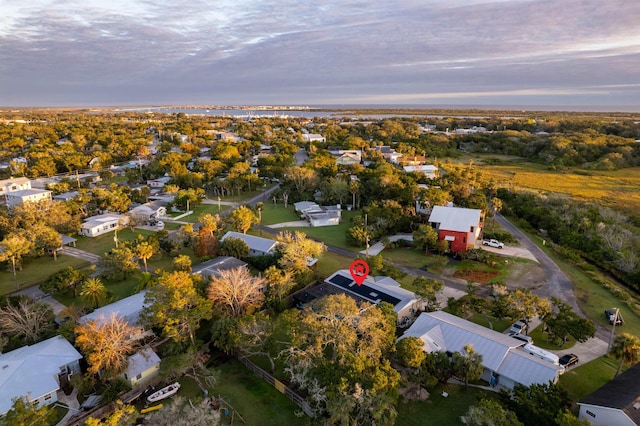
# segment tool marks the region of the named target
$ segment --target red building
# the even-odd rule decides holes
[[[440,241],[444,240],[449,242],[450,249],[455,252],[463,252],[471,248],[475,248],[481,245],[483,223],[484,219],[484,213],[478,209],[474,209],[451,207],[435,206],[430,214],[429,221],[431,225],[437,230]]]

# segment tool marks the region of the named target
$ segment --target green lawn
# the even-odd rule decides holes
[[[354,247],[347,244],[345,236],[348,228],[351,227],[351,219],[355,216],[356,212],[350,211],[342,211],[342,222],[338,226],[315,227],[296,227],[282,228],[291,231],[299,231],[303,232],[310,237],[317,240],[325,242],[327,244],[343,248],[354,251],[358,251],[364,249],[364,247]]]
[[[548,334],[542,331],[542,327],[541,325],[530,331],[529,335],[534,341],[536,346],[540,347],[544,349],[557,350],[563,350],[568,349],[574,346],[576,342],[573,338],[569,337],[563,345],[559,346],[556,345],[547,340]]]
[[[507,319],[498,319],[491,317],[488,318],[480,314],[476,313],[466,319],[472,322],[480,325],[494,330],[501,333],[512,325],[512,321]]]
[[[220,396],[237,411],[244,420],[244,424],[251,425],[308,425],[315,424],[308,416],[297,417],[293,414],[301,409],[298,406],[262,379],[255,375],[237,360],[232,360],[219,366],[214,369],[219,376],[215,387],[208,390],[211,397]],[[183,386],[180,391],[180,395],[187,399],[197,396],[202,396],[202,392],[192,379],[183,377],[180,381]],[[223,424],[231,424],[231,414],[227,417],[223,417]],[[242,424],[236,415],[233,424]]]
[[[465,415],[469,407],[477,402],[477,400],[483,397],[492,397],[497,394],[483,390],[470,387],[466,389],[464,386],[449,384],[439,384],[435,388],[430,390],[431,394],[427,401],[416,401],[404,402],[400,401],[397,406],[398,415],[396,422],[396,426],[447,425],[461,425],[460,416]],[[441,394],[444,390],[448,393],[448,397],[442,397]]]
[[[266,226],[278,223],[288,222],[300,220],[300,219],[295,212],[293,205],[289,205],[285,210],[284,204],[279,204],[275,205],[272,203],[265,202],[263,207],[262,214],[262,219],[261,224]]]
[[[12,272],[5,269],[0,269],[0,294],[6,294],[16,290],[36,285],[46,280],[53,274],[63,268],[70,266],[76,269],[82,269],[90,264],[86,261],[71,256],[59,255],[56,261],[52,257],[48,256],[35,259],[26,259],[23,263],[23,271],[17,270],[16,279],[14,279]]]
[[[86,251],[102,256],[104,253],[108,252],[115,247],[114,237],[114,233],[110,232],[96,237],[91,237],[77,236],[77,248]],[[141,230],[137,229],[132,232],[129,228],[125,228],[118,231],[118,241],[121,242],[134,240],[139,233],[145,237],[147,237],[155,233],[154,231]]]
[[[134,294],[141,277],[141,272],[137,272],[129,275],[126,280],[102,280],[110,294],[109,298],[103,305],[109,304]],[[79,307],[87,307],[81,297],[78,296],[74,299],[71,294],[63,293],[53,295],[55,299],[66,306],[73,304]]]
[[[327,252],[318,260],[316,272],[319,278],[325,278],[329,276],[335,272],[340,269],[348,269],[353,259],[331,252]]]
[[[567,391],[571,400],[575,403],[580,399],[596,390],[611,380],[614,376],[617,369],[618,363],[613,359],[603,356],[583,365],[572,367],[560,376],[559,382]]]

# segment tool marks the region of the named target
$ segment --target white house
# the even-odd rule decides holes
[[[122,376],[132,387],[144,380],[152,377],[159,373],[161,359],[159,357],[151,348],[147,347],[128,357],[127,369],[123,372]]]
[[[159,201],[153,201],[137,206],[129,210],[129,215],[132,220],[139,222],[146,222],[152,219],[157,219],[166,216],[167,211],[166,207],[166,203]]]
[[[57,400],[57,392],[60,388],[60,377],[80,371],[79,361],[83,356],[65,339],[59,335],[30,346],[25,346],[7,353],[0,355],[0,415],[5,413],[12,407],[12,399],[18,397],[26,397],[30,401],[40,406],[54,404]]]
[[[403,170],[407,173],[417,172],[422,174],[431,179],[439,177],[438,176],[439,169],[433,165],[406,165],[408,166],[403,166]]]
[[[303,201],[294,203],[294,209],[314,227],[331,226],[339,225],[340,223],[342,210],[340,205],[332,206],[319,206],[316,202]]]
[[[528,387],[534,384],[556,383],[564,368],[550,361],[545,360],[524,350],[525,342],[471,322],[442,311],[423,313],[400,338],[413,337],[420,338],[424,344],[423,348],[426,353],[442,351],[449,353],[462,352],[465,345],[472,345],[475,351],[482,355],[482,364],[484,368],[482,379],[488,382],[493,386],[500,386],[511,390],[518,383]]]
[[[90,313],[79,318],[77,323],[82,324],[91,321],[95,321],[100,325],[114,314],[118,317],[125,320],[130,326],[136,328],[136,334],[130,336],[131,340],[137,340],[153,334],[153,331],[148,331],[140,324],[141,320],[140,316],[145,306],[145,296],[148,291],[144,290],[138,293],[97,309]]]
[[[249,248],[249,256],[271,255],[275,253],[278,243],[275,241],[270,239],[239,233],[240,232],[229,231],[219,240],[222,242],[231,237],[243,240]]]
[[[171,180],[171,176],[164,176],[155,179],[151,179],[147,180],[147,185],[151,188],[158,188],[162,189]]]
[[[129,217],[125,215],[113,213],[108,213],[106,214],[98,215],[85,219],[78,234],[89,237],[94,237],[113,231],[120,226],[125,225],[129,223]]]
[[[31,182],[28,178],[24,177],[15,178],[0,180],[0,195],[4,200],[4,195],[10,192],[20,191],[22,190],[31,189]]]
[[[382,302],[387,302],[394,306],[394,310],[398,315],[398,323],[401,324],[418,310],[421,309],[421,304],[414,293],[408,290],[401,288],[399,283],[389,277],[383,276],[368,276],[359,287],[355,282],[347,269],[337,271],[325,280],[326,284],[337,287],[346,293],[356,298],[375,304]]]
[[[302,139],[306,142],[322,142],[322,143],[326,142],[326,138],[320,134],[314,134],[308,133],[310,134],[302,134]]]
[[[595,391],[578,401],[580,420],[587,420],[595,426],[611,426],[640,425],[640,364],[636,364]]]
[[[5,193],[5,197],[6,203],[9,207],[20,205],[28,202],[35,203],[42,202],[46,202],[51,203],[52,199],[52,192],[48,190],[34,189],[26,189],[22,190]]]

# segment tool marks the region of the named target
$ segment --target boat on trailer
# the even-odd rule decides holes
[[[156,402],[172,396],[177,393],[181,386],[180,383],[176,382],[161,389],[147,397],[148,402]]]

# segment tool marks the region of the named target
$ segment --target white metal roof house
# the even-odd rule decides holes
[[[164,188],[165,185],[171,180],[171,176],[164,176],[155,179],[151,179],[147,180],[147,185],[151,188]]]
[[[31,182],[28,178],[24,177],[18,177],[16,178],[12,178],[8,179],[0,180],[0,196],[5,194],[11,192],[19,191],[27,189],[31,189]]]
[[[79,361],[83,356],[65,339],[59,335],[33,345],[25,346],[4,354],[0,354],[0,415],[5,413],[12,407],[12,399],[18,397],[25,397],[30,401],[40,406],[54,404],[57,400],[57,392],[60,388],[60,376],[80,371]]]
[[[463,252],[470,248],[474,248],[478,245],[478,241],[481,237],[484,217],[482,210],[455,207],[433,206],[428,222],[438,231],[439,240],[449,241],[453,251],[458,252]]]
[[[401,288],[399,283],[387,276],[368,276],[359,287],[353,279],[349,270],[343,269],[337,271],[326,279],[325,283],[336,287],[351,295],[369,302],[375,304],[382,302],[388,302],[394,306],[394,310],[398,315],[398,323],[401,323],[422,307],[414,293],[408,290]]]
[[[578,401],[580,420],[587,420],[595,426],[616,425],[640,425],[640,364],[636,364],[595,391]]]
[[[80,228],[79,233],[81,235],[89,237],[94,237],[113,231],[120,226],[125,225],[129,223],[129,216],[115,213],[105,213],[107,214],[98,215],[85,219]]]
[[[432,165],[407,165],[403,166],[403,170],[407,173],[415,172],[420,173],[431,179],[438,177],[439,170],[436,166]]]
[[[27,202],[35,203],[40,202],[46,202],[51,203],[52,199],[52,191],[39,189],[24,189],[22,190],[9,192],[5,194],[6,205],[10,207],[20,205]]]
[[[95,321],[100,325],[114,314],[118,317],[126,320],[129,326],[137,328],[137,334],[131,336],[131,340],[136,340],[152,334],[152,331],[146,331],[140,323],[140,316],[145,306],[145,301],[146,289],[138,293],[97,309],[90,313],[79,318],[77,323],[82,324],[91,321]]]
[[[249,248],[249,256],[257,256],[274,254],[278,243],[275,241],[270,239],[239,233],[240,232],[229,231],[219,240],[223,242],[229,237],[238,238],[244,241]]]
[[[524,350],[525,342],[487,328],[442,311],[422,313],[401,338],[411,337],[419,337],[424,343],[423,348],[425,352],[443,351],[452,353],[463,351],[464,345],[471,344],[476,352],[482,355],[482,364],[484,368],[482,379],[493,385],[511,389],[518,383],[527,386],[537,383],[544,384],[551,382],[556,383],[560,374],[564,371],[563,367],[542,359]]]
[[[294,203],[294,208],[302,217],[307,219],[311,226],[315,227],[328,226],[334,226],[340,224],[342,210],[340,205],[332,206],[319,206],[316,202],[302,201],[300,202]]]
[[[136,206],[129,211],[129,215],[133,220],[146,222],[152,219],[159,218],[166,215],[167,211],[166,207],[166,203],[159,201],[152,201],[150,202]]]

